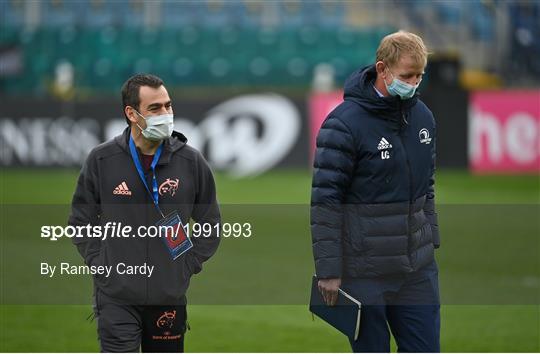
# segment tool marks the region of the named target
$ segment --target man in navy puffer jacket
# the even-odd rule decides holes
[[[363,303],[359,340],[350,342],[354,351],[373,352],[390,352],[390,336],[388,324],[396,340],[399,351],[440,352],[439,337],[440,318],[439,310],[438,271],[433,252],[440,244],[434,201],[435,139],[435,121],[432,113],[418,98],[416,89],[422,78],[427,61],[427,51],[420,37],[408,32],[397,32],[384,37],[377,51],[376,64],[361,69],[351,75],[345,85],[344,102],[329,114],[319,131],[315,156],[311,204],[311,227],[314,258],[319,288],[328,305],[334,305],[340,287]]]

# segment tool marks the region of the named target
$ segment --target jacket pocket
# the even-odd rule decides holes
[[[195,274],[199,273],[202,269],[202,267],[200,263],[193,254],[190,254],[189,251],[185,254],[184,260],[184,264],[187,270],[187,272],[189,276],[190,277]]]
[[[104,262],[104,247],[105,245],[103,241],[100,246],[100,248],[95,257],[93,257],[88,265],[91,266],[102,266]]]
[[[358,255],[360,255],[364,253],[365,249],[364,241],[365,237],[366,236],[361,234],[357,233],[350,236],[350,243],[352,248],[353,254]]]
[[[103,241],[101,241],[102,243],[98,257],[98,265],[104,266],[108,265],[107,258],[107,242]]]
[[[434,241],[433,234],[431,225],[428,221],[423,229],[424,229],[424,231],[425,237],[427,241],[427,243],[430,243],[435,244],[435,239]]]
[[[413,250],[415,250],[426,245],[435,243],[434,242],[433,237],[431,226],[427,220],[420,226],[420,227],[417,231],[413,233],[413,242],[412,246]]]
[[[106,248],[107,243],[102,241],[102,242],[98,256],[96,258],[93,263],[94,266],[108,266],[109,262],[107,258],[107,246]],[[94,275],[95,280],[99,286],[104,286],[108,283],[108,279],[106,275],[107,274],[99,274],[99,273]]]
[[[364,248],[363,239],[364,241],[365,233],[363,223],[364,219],[358,215],[355,209],[355,205],[347,205],[345,211],[346,216],[344,219],[342,232],[343,234],[344,244],[345,248],[344,253],[346,255],[353,255],[351,256],[359,255],[363,252]]]

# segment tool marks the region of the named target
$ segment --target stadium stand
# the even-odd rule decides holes
[[[389,16],[376,23],[351,24],[350,17],[369,18],[374,5],[369,1],[359,7],[346,2],[316,0],[312,1],[262,2],[242,1],[181,1],[46,0],[40,1],[6,0],[1,2],[2,19],[0,41],[0,89],[5,94],[46,94],[54,80],[55,68],[61,63],[70,63],[74,70],[74,82],[79,92],[100,93],[116,90],[126,77],[137,72],[150,71],[167,78],[169,84],[188,86],[308,86],[311,80],[314,67],[320,63],[328,63],[335,67],[336,81],[343,81],[352,70],[373,60],[373,54],[381,37],[400,28]],[[466,1],[428,2],[417,0],[411,2],[384,2],[389,14],[392,7],[399,9],[418,30],[428,38],[428,43],[439,51],[448,50],[467,39],[469,47],[484,48],[490,53],[501,46],[497,28],[500,8],[508,6],[508,25],[512,33],[505,47],[506,58],[501,64],[485,60],[463,60],[475,69],[490,71],[515,79],[517,75],[540,75],[537,58],[539,52],[540,2]],[[446,44],[439,32],[429,29],[439,25],[446,37],[454,40]],[[518,53],[522,60],[512,61],[510,53]],[[474,57],[474,53],[459,53],[463,56]]]

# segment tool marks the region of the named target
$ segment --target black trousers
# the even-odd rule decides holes
[[[126,305],[96,290],[94,294],[94,312],[97,323],[98,338],[101,352],[184,352],[184,338],[186,330],[187,311],[185,305],[158,306]]]

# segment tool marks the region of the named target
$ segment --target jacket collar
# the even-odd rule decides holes
[[[389,96],[385,97],[379,97],[377,93],[373,88],[376,77],[376,72],[375,65],[369,65],[354,72],[346,81],[344,91],[344,100],[353,101],[360,105],[366,110],[371,112],[377,117],[387,120],[400,122],[402,119],[402,113],[410,110],[418,102],[418,92],[411,99],[402,100],[398,97]]]
[[[187,143],[187,139],[181,132],[173,131],[172,135],[168,139],[164,140],[163,145],[164,143],[162,154],[159,160],[158,165],[165,165],[169,163],[173,154],[177,151],[183,148]],[[115,137],[114,140],[126,153],[130,154],[129,143],[129,138],[131,134],[131,127],[126,127],[123,132],[123,133]]]

